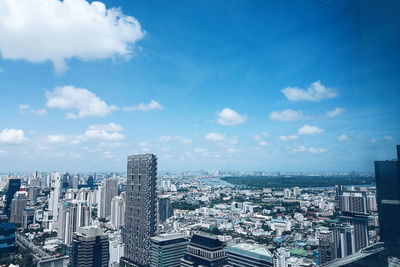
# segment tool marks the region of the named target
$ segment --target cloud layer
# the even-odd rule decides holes
[[[246,121],[247,120],[247,116],[246,115],[242,115],[233,110],[229,108],[225,108],[220,112],[218,114],[218,118],[217,122],[222,125],[235,125],[240,124]]]
[[[3,59],[24,60],[35,63],[51,61],[57,72],[62,73],[67,69],[66,59],[76,58],[86,61],[91,60],[113,58],[120,56],[128,58],[132,55],[133,45],[145,35],[139,23],[134,17],[124,15],[120,9],[115,8],[107,9],[103,3],[96,1],[90,3],[85,0],[1,0],[0,5],[0,54]]]
[[[0,133],[0,142],[10,144],[18,144],[23,142],[27,140],[27,139],[24,134],[24,131],[20,129],[3,129]]]
[[[323,100],[324,99],[328,99],[333,98],[337,96],[337,93],[333,90],[329,88],[326,87],[319,82],[321,81],[317,81],[313,83],[306,89],[302,89],[297,87],[288,87],[283,89],[282,92],[287,98],[288,100],[293,101],[314,101],[314,102]]]
[[[270,116],[269,116],[271,120],[282,121],[293,121],[303,119],[304,117],[303,113],[301,111],[297,111],[290,109],[286,109],[288,110],[279,111],[275,111],[270,113]]]

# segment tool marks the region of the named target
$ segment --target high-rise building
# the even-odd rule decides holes
[[[61,203],[59,209],[60,209],[59,214],[58,228],[57,235],[60,240],[66,245],[70,245],[72,240],[73,234],[75,232],[81,227],[90,225],[91,219],[90,212],[90,208],[85,201],[69,200],[71,201],[65,201]]]
[[[400,221],[400,145],[397,145],[397,160],[387,161],[375,161],[375,176],[377,191],[377,199],[379,218],[380,236],[386,247],[390,256],[400,257],[400,233],[399,229]]]
[[[368,194],[370,195],[367,195],[367,207],[368,211],[376,212],[377,210],[377,203],[376,196],[372,194]]]
[[[85,227],[80,227],[73,235],[71,250],[71,267],[79,267],[83,266],[88,267],[108,267],[109,259],[109,247],[108,236],[103,233],[101,229],[93,226],[87,226]]]
[[[181,261],[181,267],[193,267],[206,266],[208,267],[225,266],[227,257],[224,249],[226,244],[219,240],[217,236],[200,232],[198,232],[193,234],[187,249],[187,252],[185,252],[184,257]]]
[[[337,253],[337,258],[342,258],[352,254],[356,252],[355,249],[355,241],[354,226],[350,225],[336,225],[335,230],[335,237]]]
[[[229,266],[234,267],[264,267],[273,266],[273,256],[270,251],[266,248],[261,246],[257,246],[245,243],[240,244],[236,245],[225,248],[225,251],[227,255],[227,262]]]
[[[11,207],[10,222],[12,222],[20,226],[22,223],[22,214],[26,207],[28,202],[28,198],[27,193],[26,191],[19,191],[17,192],[16,192],[13,199],[11,203]]]
[[[368,214],[364,213],[350,212],[342,212],[342,216],[340,216],[340,221],[344,224],[348,224],[353,226],[354,228],[354,241],[355,239],[354,247],[356,252],[357,252],[363,248],[368,246]]]
[[[157,267],[161,266],[166,267],[171,267],[180,266],[180,261],[184,254],[187,249],[187,246],[189,242],[184,234],[162,234],[151,238],[150,267]]]
[[[336,259],[337,255],[336,254],[336,250],[334,232],[329,230],[324,230],[319,233],[319,250],[320,264],[322,265],[326,263]]]
[[[291,190],[286,188],[285,190],[284,188],[284,198],[291,198]]]
[[[117,239],[111,239],[109,242],[109,253],[110,257],[109,262],[109,267],[118,267],[121,265],[119,265],[121,257],[123,257],[124,253],[124,245],[121,239],[119,238],[115,238]]]
[[[173,216],[173,209],[169,198],[160,198],[159,201],[159,218],[160,222],[164,222],[169,218]]]
[[[21,184],[21,179],[19,178],[13,178],[9,177],[7,182],[5,190],[6,194],[5,213],[8,217],[10,217],[11,209],[11,205],[12,199],[13,199],[16,192],[20,190]]]
[[[362,191],[344,191],[343,190],[342,195],[339,196],[340,210],[343,212],[352,212],[367,213],[367,203],[366,192]]]
[[[111,203],[113,198],[118,195],[118,179],[116,178],[108,178],[103,181],[103,186],[99,187],[100,193],[99,206],[98,213],[100,218],[110,218],[111,214]]]
[[[16,227],[14,223],[4,222],[0,222],[0,255],[4,254],[9,253],[15,252],[17,247],[16,248],[15,237]]]
[[[111,206],[111,224],[115,227],[113,228],[118,229],[125,225],[125,200],[120,196],[115,196],[112,201]]]
[[[155,155],[151,154],[146,154],[142,155],[128,156],[127,173],[126,200],[126,210],[125,219],[126,221],[124,230],[125,256],[122,260],[122,266],[136,265],[143,266],[149,266],[150,262],[150,238],[156,235],[157,231],[157,195],[156,186],[157,164],[157,159]]]
[[[300,194],[300,188],[298,187],[294,187],[293,190],[293,195],[294,197],[298,197]]]
[[[36,203],[38,194],[39,192],[39,187],[32,186],[28,188],[28,200],[33,202]]]
[[[55,221],[58,219],[58,203],[61,196],[62,184],[62,176],[60,172],[52,172],[50,178],[51,176],[51,188],[48,205],[48,209],[52,214]]]
[[[340,196],[341,194],[342,196],[343,189],[344,191],[343,185],[335,185],[336,199],[337,200],[339,200]]]
[[[26,208],[22,213],[22,227],[23,229],[27,229],[30,224],[34,224],[36,222],[35,219],[36,210],[33,208]]]

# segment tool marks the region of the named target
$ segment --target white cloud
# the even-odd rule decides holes
[[[19,107],[19,111],[23,114],[28,114],[26,113],[37,115],[45,115],[47,112],[48,111],[44,108],[36,110],[31,107],[30,105],[24,104],[20,104]]]
[[[337,117],[343,113],[345,109],[343,108],[338,108],[338,107],[334,109],[326,112],[326,116],[330,117],[328,118],[333,118]]]
[[[237,153],[240,151],[238,149],[234,148],[229,148],[228,147],[227,152],[231,154]]]
[[[208,133],[205,137],[206,140],[210,141],[214,141],[219,142],[224,141],[226,140],[226,136],[222,134],[218,133],[210,132],[212,133]]]
[[[388,135],[384,136],[384,140],[389,141],[389,142],[394,140],[395,139],[391,136]]]
[[[283,89],[282,92],[287,98],[288,99],[292,101],[320,101],[320,100],[333,98],[337,96],[337,93],[333,90],[329,88],[326,87],[319,82],[321,81],[317,81],[313,83],[306,89],[302,89],[297,87],[288,87]]]
[[[304,146],[299,146],[299,147],[291,149],[291,150],[288,151],[291,153],[297,153],[307,151],[307,148]]]
[[[336,137],[337,141],[342,142],[348,141],[349,139],[349,138],[346,134],[342,134]]]
[[[103,117],[109,114],[114,110],[118,108],[108,104],[99,97],[92,92],[86,89],[72,86],[55,87],[54,91],[46,93],[47,101],[46,106],[50,108],[55,108],[71,110],[77,110],[77,113],[68,113],[66,118],[73,119],[82,118],[92,116]]]
[[[124,107],[123,109],[126,111],[146,111],[157,110],[161,110],[165,108],[159,103],[157,101],[151,100],[151,102],[147,104],[141,103],[135,106],[129,107]]]
[[[24,131],[20,129],[3,129],[0,133],[0,142],[11,144],[18,144],[27,141],[27,139],[24,134]]]
[[[292,121],[304,119],[304,116],[302,112],[289,109],[281,111],[275,111],[270,113],[270,116],[269,116],[271,120],[282,121]]]
[[[48,135],[46,139],[47,142],[54,143],[62,143],[67,141],[68,139],[68,137],[64,135]]]
[[[284,142],[293,141],[298,140],[298,136],[296,135],[289,135],[285,136],[279,136],[279,139]]]
[[[309,147],[308,150],[310,153],[317,154],[323,153],[327,152],[327,149],[325,148],[317,148]]]
[[[242,115],[233,110],[229,108],[225,108],[220,112],[218,114],[218,118],[217,122],[222,125],[228,125],[230,126],[239,124],[243,123],[247,120],[247,116],[246,115]]]
[[[261,146],[267,146],[271,145],[269,142],[265,141],[259,141],[258,145],[259,144]]]
[[[2,59],[19,60],[25,60],[36,63],[51,61],[59,74],[67,69],[66,59],[77,58],[84,61],[102,59],[113,59],[119,56],[128,59],[133,55],[133,45],[145,35],[138,21],[133,17],[124,15],[119,8],[107,9],[103,3],[97,1],[89,2],[85,0],[1,0],[0,5],[0,52]]]
[[[208,153],[207,149],[203,148],[196,148],[195,147],[194,152],[199,154],[203,156],[207,156],[209,155],[209,151]]]
[[[297,130],[299,135],[303,135],[318,134],[324,132],[324,130],[315,126],[305,125]]]
[[[106,124],[92,125],[86,130],[83,136],[81,136],[81,139],[86,140],[97,140],[112,141],[116,141],[124,139],[124,135],[119,132],[123,130],[123,127],[114,123],[108,123],[110,124]]]
[[[262,132],[261,134],[255,134],[253,137],[253,138],[255,141],[259,141],[266,137],[270,136],[270,134],[266,132]]]

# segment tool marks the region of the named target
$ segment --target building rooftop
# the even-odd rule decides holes
[[[272,253],[266,248],[262,246],[259,246],[246,243],[241,243],[226,248],[227,253],[229,253],[240,254],[248,257],[255,258],[260,260],[264,260],[270,262],[272,262]]]
[[[186,238],[186,235],[184,234],[160,234],[154,237],[151,237],[151,240],[155,242],[160,242],[169,241],[177,239]]]

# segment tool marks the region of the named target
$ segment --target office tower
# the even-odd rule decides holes
[[[171,267],[180,266],[180,261],[184,254],[187,249],[187,246],[189,242],[184,234],[162,234],[151,238],[150,261],[150,267],[157,267],[161,266],[166,267]]]
[[[27,205],[28,200],[27,197],[27,192],[23,191],[19,191],[17,192],[16,192],[13,199],[11,203],[11,207],[10,222],[12,222],[19,226],[20,225],[22,224],[22,213],[25,209]]]
[[[150,237],[156,236],[157,228],[157,197],[156,186],[157,160],[156,156],[152,154],[146,154],[142,155],[128,156],[127,177],[126,206],[124,239],[125,247],[125,256],[124,261],[127,266],[131,265],[148,266],[150,263]]]
[[[91,189],[92,191],[94,188],[94,180],[93,176],[90,175],[87,180],[87,187]]]
[[[32,186],[28,188],[28,200],[33,202],[36,203],[38,194],[39,192],[39,187],[33,186]]]
[[[90,212],[90,208],[85,201],[70,200],[72,201],[65,201],[60,204],[58,227],[57,236],[63,243],[67,245],[71,244],[73,233],[77,231],[79,227],[83,227],[89,225],[91,221]]]
[[[293,189],[293,193],[294,197],[298,197],[300,194],[300,188],[298,187],[294,187]]]
[[[116,196],[112,199],[111,208],[111,224],[115,227],[113,228],[118,229],[125,225],[125,200],[120,196]]]
[[[343,190],[342,195],[339,196],[340,202],[340,210],[343,212],[355,212],[366,213],[367,211],[367,203],[366,192],[360,191],[344,191]]]
[[[284,198],[291,198],[291,190],[289,189],[284,189]]]
[[[78,189],[79,185],[79,175],[74,175],[73,177],[72,175],[71,181],[72,179],[72,183],[71,187],[74,189]]]
[[[16,251],[15,237],[16,227],[14,223],[2,222],[0,224],[0,255],[2,255],[8,253],[12,253]]]
[[[356,252],[355,249],[355,241],[354,226],[350,225],[336,225],[335,230],[335,237],[337,253],[337,258],[342,258],[352,254]]]
[[[375,176],[377,191],[377,199],[379,218],[380,234],[381,240],[385,243],[389,256],[400,257],[400,233],[399,229],[400,223],[400,145],[397,145],[397,160],[385,161],[375,161]]]
[[[101,218],[110,218],[111,214],[111,203],[113,198],[118,195],[118,179],[114,178],[108,178],[103,181],[103,186],[99,187],[100,193],[100,200],[99,198],[100,203],[99,210],[98,210],[100,219]]]
[[[286,259],[290,257],[290,251],[287,249],[283,247],[280,247],[275,250],[273,254],[273,266],[276,267],[287,267],[286,260]]]
[[[50,178],[51,176],[51,188],[48,205],[48,210],[52,212],[53,217],[54,221],[58,219],[58,205],[59,199],[61,196],[62,184],[62,177],[60,172],[52,172]]]
[[[364,213],[350,212],[342,212],[342,216],[340,216],[340,221],[344,224],[349,224],[353,226],[354,228],[354,233],[355,243],[354,247],[356,252],[357,252],[363,248],[368,246],[368,214]]]
[[[34,208],[26,208],[22,213],[22,227],[23,229],[27,229],[30,224],[32,224],[36,223],[35,218],[35,214],[36,212]]]
[[[336,200],[339,200],[339,196],[343,194],[342,193],[344,190],[343,185],[335,185]]]
[[[335,259],[336,259],[336,248],[335,243],[334,232],[329,230],[324,230],[320,232],[319,237],[319,246],[320,264],[322,265]]]
[[[189,267],[208,266],[206,267],[222,266],[226,264],[227,257],[224,249],[226,244],[222,242],[217,238],[217,236],[200,232],[196,232],[198,233],[194,233],[188,245],[187,252],[185,252],[184,257],[181,261],[181,267]]]
[[[21,179],[19,178],[8,178],[5,191],[6,193],[5,213],[8,217],[10,217],[11,209],[11,203],[15,193],[20,190],[21,184]]]
[[[124,255],[124,245],[121,239],[117,238],[118,239],[113,239],[109,241],[109,253],[110,257],[109,262],[109,267],[119,267],[120,260]]]
[[[159,218],[160,222],[164,222],[169,218],[173,216],[173,209],[169,198],[160,198],[159,201]]]
[[[226,248],[225,251],[227,255],[227,262],[229,266],[234,267],[262,267],[273,266],[273,256],[269,250],[264,247],[260,246],[251,245],[251,244],[242,243],[237,245],[231,246]]]
[[[73,235],[71,250],[71,267],[79,267],[83,266],[88,267],[108,267],[109,257],[109,247],[108,236],[104,234],[101,229],[93,226],[87,226],[85,227],[80,227]]]
[[[367,196],[367,207],[368,211],[372,211],[373,212],[377,211],[377,203],[376,196],[372,194],[368,195]]]

